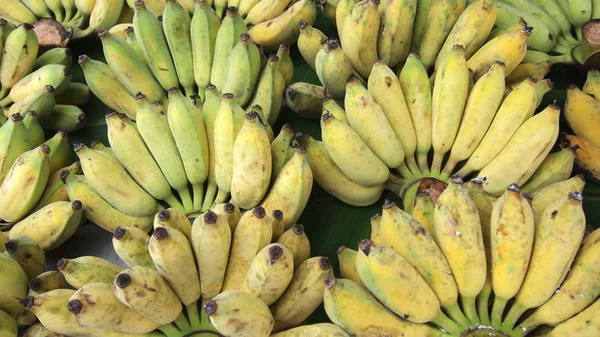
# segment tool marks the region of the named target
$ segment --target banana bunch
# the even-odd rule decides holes
[[[14,25],[29,24],[35,26],[35,31],[43,47],[65,47],[71,40],[84,38],[103,29],[109,29],[118,24],[130,23],[134,12],[125,4],[125,0],[6,0],[0,6],[0,17]]]
[[[2,54],[0,65],[0,103],[2,123],[16,114],[22,116],[25,125],[35,133],[32,137],[33,148],[44,141],[44,135],[41,128],[52,131],[61,131],[71,132],[79,129],[86,123],[86,114],[79,108],[89,101],[91,93],[87,85],[72,81],[71,77],[72,53],[69,48],[54,48],[38,55],[40,44],[34,28],[27,23],[15,26],[0,18],[0,29],[4,42],[0,47]]]
[[[510,184],[496,200],[492,201],[483,189],[482,179],[476,178],[466,183],[457,175],[453,175],[449,184],[438,199],[408,213],[389,200],[385,202],[381,214],[372,218],[371,238],[360,242],[357,250],[342,246],[338,251],[341,278],[327,278],[324,300],[325,310],[332,321],[353,336],[465,336],[474,330],[481,330],[479,335],[514,336],[538,335],[536,329],[543,325],[554,327],[546,336],[596,336],[600,328],[598,317],[598,299],[600,295],[600,229],[587,234],[581,192],[585,183],[579,176],[552,184],[527,194],[516,184]]]
[[[273,331],[287,330],[301,324],[322,302],[326,279],[333,276],[330,260],[326,257],[310,257],[310,244],[302,225],[296,223],[287,230],[284,221],[284,213],[280,210],[268,210],[260,206],[244,212],[232,203],[216,204],[211,210],[191,218],[173,208],[162,210],[154,216],[151,236],[137,226],[116,227],[112,241],[115,251],[128,267],[124,269],[106,260],[91,256],[59,260],[57,266],[61,277],[74,291],[65,286],[61,289],[18,296],[25,308],[34,314],[46,329],[60,335],[111,336],[185,336],[200,333],[211,335],[266,337]],[[341,336],[347,336],[342,330],[330,324],[298,328],[320,332],[334,332]]]

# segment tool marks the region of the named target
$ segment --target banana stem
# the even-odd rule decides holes
[[[431,167],[431,173],[435,175],[440,175],[442,163],[445,153],[441,153],[437,151],[434,151],[434,155],[433,160]]]
[[[457,163],[457,162],[454,158],[453,160],[452,155],[448,160],[441,173],[441,176],[445,178],[446,179],[450,177]]]
[[[566,54],[570,53],[571,48],[562,45],[557,43],[557,44],[553,50],[555,52],[559,54]]]
[[[9,89],[5,87],[1,87],[3,88],[0,88],[0,99],[4,98],[8,92],[9,90]],[[0,106],[2,106],[1,103]]]
[[[397,195],[401,195],[401,193],[404,189],[408,183],[408,181],[395,175],[390,173],[389,177],[388,175],[388,179],[384,184],[386,189],[391,191],[392,192]]]
[[[482,324],[489,326],[491,324],[489,312],[489,300],[492,290],[491,283],[487,282],[484,288],[477,298],[477,302],[478,314]]]
[[[479,318],[477,314],[476,307],[476,297],[474,296],[461,296],[461,300],[463,309],[466,316],[472,323],[479,323]]]
[[[179,316],[175,319],[174,323],[175,323],[180,331],[184,333],[191,330],[191,328],[190,324],[187,319],[184,313],[185,312],[181,312]]]
[[[224,192],[223,190],[219,189],[218,193],[215,200],[215,204],[222,203],[226,202],[229,197],[229,192]]]
[[[202,328],[201,324],[200,315],[198,308],[198,301],[186,306],[186,309],[188,320],[192,330],[197,330]]]
[[[458,305],[456,301],[451,304],[444,306],[443,308],[448,316],[455,322],[457,323],[465,329],[471,326],[471,323],[463,313]]]
[[[583,38],[583,31],[582,27],[575,27],[575,29],[576,35],[578,40],[581,41]]]
[[[164,333],[167,337],[180,337],[182,333],[181,331],[171,324],[168,324],[157,327],[159,328],[157,329]]]
[[[448,318],[441,310],[440,313],[431,321],[454,336],[455,335],[459,335],[461,334],[463,329],[455,322]]]
[[[185,213],[185,210],[183,206],[176,197],[172,194],[163,199],[169,206],[181,212]]]
[[[402,164],[396,168],[395,169],[401,174],[403,178],[409,179],[413,179],[414,177],[413,173],[407,167],[405,162],[402,162]]]
[[[186,212],[193,212],[193,204],[191,195],[189,190],[186,185],[186,187],[182,188],[178,190],[177,191],[182,202],[184,208]]]
[[[421,177],[422,173],[419,168],[417,164],[415,159],[414,154],[409,155],[405,156],[405,160],[406,164],[409,169],[413,174],[413,176],[417,177]]]
[[[0,106],[5,107],[10,104],[14,102],[13,101],[10,97],[11,96],[7,96],[0,100]],[[2,88],[2,90],[7,90],[6,88]]]
[[[430,173],[428,162],[428,153],[426,152],[417,152],[417,156],[418,166],[422,174],[426,176]]]
[[[528,309],[523,307],[520,303],[516,302],[515,302],[511,308],[504,321],[502,325],[505,330],[508,331],[513,329],[516,323],[522,315],[522,314]]]
[[[193,186],[192,184],[193,198],[193,207],[194,211],[199,211],[202,209],[204,193],[204,185],[202,184],[194,184]]]
[[[497,296],[495,296],[493,306],[492,308],[491,321],[492,326],[496,328],[496,329],[500,329],[502,326],[503,318],[503,314],[507,303],[507,299],[501,298]]]
[[[217,186],[216,182],[212,179],[209,178],[209,180],[204,200],[202,207],[202,211],[206,211],[211,208],[213,204],[215,199],[215,195],[217,194]]]

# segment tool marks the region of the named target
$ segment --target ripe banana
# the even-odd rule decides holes
[[[404,62],[410,51],[413,27],[415,17],[417,8],[417,1],[413,0],[402,0],[400,1],[388,0],[380,3],[378,10],[380,14],[380,32],[377,43],[378,57],[391,67],[393,67]]]
[[[424,30],[422,39],[420,43],[419,53],[422,57],[422,61],[426,69],[430,69],[434,66],[439,53],[443,45],[461,14],[465,10],[466,0],[434,0],[429,8],[428,17],[428,24]],[[450,51],[458,42],[458,40],[448,47],[446,56]],[[441,58],[445,58],[444,53]]]
[[[268,337],[273,327],[273,317],[267,305],[257,297],[241,291],[235,290],[222,292],[204,305],[204,310],[210,319],[211,324],[221,333],[233,337]],[[244,312],[246,315],[240,316],[238,312]]]
[[[581,91],[576,85],[570,85],[567,91],[567,97],[565,105],[565,117],[574,133],[579,137],[583,138],[596,147],[600,147],[600,136],[593,131],[600,127],[600,103],[594,98]]]
[[[549,61],[541,61],[536,63],[522,63],[515,68],[506,78],[506,82],[510,85],[514,83],[520,83],[524,80],[530,77],[535,78],[539,82],[544,79],[544,78],[550,70],[552,65]]]
[[[66,189],[63,183],[60,179],[60,176],[63,170],[66,170],[74,174],[81,174],[81,167],[78,161],[56,172],[49,178],[43,193],[39,199],[36,205],[32,210],[32,213],[52,203],[59,201],[68,201],[70,200]]]
[[[25,4],[17,0],[9,0],[4,3],[0,13],[1,15],[6,17],[6,19],[16,24],[27,23],[32,24],[37,21],[35,14],[30,11]]]
[[[30,73],[18,81],[11,89],[8,97],[1,101],[0,100],[0,105],[4,105],[4,101],[8,99],[13,102],[17,102],[26,98],[30,94],[43,88],[48,85],[52,86],[55,90],[53,94],[58,95],[68,87],[71,82],[71,69],[62,65],[50,64]]]
[[[0,129],[0,181],[4,181],[13,165],[16,160],[24,153],[32,149],[33,148],[31,139],[27,129],[23,121],[23,117],[18,113],[10,116],[10,118]]]
[[[578,148],[574,146],[565,148],[557,152],[549,154],[543,161],[533,175],[527,181],[527,183],[520,189],[525,193],[530,193],[534,191],[560,181],[567,180],[570,176],[572,171],[575,158]]]
[[[358,272],[356,260],[357,260],[358,251],[354,250],[345,246],[341,246],[337,249],[337,253],[340,271],[341,278],[346,279],[352,281],[361,286],[367,288],[362,281]]]
[[[45,135],[44,131],[39,123],[38,118],[38,114],[34,111],[28,111],[26,115],[25,115],[23,119],[23,123],[29,132],[29,139],[30,145],[40,146],[45,140]]]
[[[3,45],[3,56],[0,65],[0,82],[2,86],[2,91],[10,89],[23,78],[31,72],[33,68],[39,47],[37,36],[31,25],[25,22],[8,35]],[[8,1],[19,3],[19,1],[13,0]],[[28,10],[25,7],[22,13]],[[10,7],[10,3],[5,4]],[[13,99],[15,102],[19,100]]]
[[[304,231],[304,227],[300,224],[293,224],[291,228],[287,230],[277,239],[277,243],[283,245],[290,251],[293,256],[293,264],[296,269],[305,261],[310,258],[310,244],[309,240]]]
[[[596,154],[600,153],[600,149],[593,145],[585,139],[576,136],[570,135],[566,135],[565,138],[571,146],[579,146],[575,153],[576,155],[575,164],[579,167],[588,175],[593,179],[597,180],[600,176],[600,165],[596,161]]]
[[[58,270],[53,270],[42,273],[33,279],[29,283],[29,294],[34,295],[46,292],[57,289],[64,289],[69,287],[69,285],[62,274]]]
[[[154,220],[154,229],[161,227],[170,228],[175,229],[185,235],[188,239],[191,239],[192,224],[191,223],[192,220],[188,219],[184,213],[175,209],[171,208],[169,209],[164,209],[155,215]]]
[[[327,336],[332,337],[349,337],[349,335],[341,328],[334,324],[328,323],[316,323],[318,324],[305,325],[294,328],[288,329],[288,330],[271,335],[271,336],[276,337],[323,337]]]
[[[435,206],[435,203],[429,193],[425,192],[416,195],[415,203],[413,208],[411,214],[427,232],[433,237],[435,236],[435,232],[433,215]]]
[[[256,255],[250,264],[245,280],[243,282],[240,290],[246,292],[255,296],[262,300],[265,304],[270,305],[274,303],[283,293],[286,289],[291,281],[294,273],[294,266],[292,253],[284,246],[278,243],[274,243],[266,246]]]
[[[220,95],[214,85],[208,85],[204,92],[205,98],[202,107],[203,115],[203,119],[208,143],[209,153],[208,181],[204,201],[202,206],[202,210],[205,211],[212,207],[217,194],[216,171],[216,158],[214,132],[214,126],[221,103]]]
[[[380,27],[380,17],[378,8],[380,4],[379,0],[371,0],[357,3],[348,14],[344,21],[343,28],[340,35],[342,46],[350,62],[359,75],[367,79],[373,65],[378,59],[377,50],[378,35]]]
[[[118,256],[130,267],[137,266],[141,266],[149,268],[155,268],[154,264],[148,252],[147,243],[150,238],[146,232],[136,227],[118,227],[114,230],[112,241],[113,247]]]
[[[205,100],[205,87],[210,84],[211,72],[213,65],[213,57],[215,53],[215,45],[219,28],[221,23],[217,14],[207,1],[195,1],[195,7],[191,22],[191,34],[193,69],[194,80],[198,88],[198,93],[203,101]],[[218,61],[223,63],[223,60]]]
[[[0,254],[0,266],[4,272],[3,275],[0,279],[0,283],[2,291],[0,291],[0,311],[4,312],[14,318],[16,318],[24,312],[23,306],[19,304],[19,299],[27,297],[28,287],[28,279],[27,275],[20,265],[7,254]]]
[[[593,318],[597,316],[600,311],[600,301],[597,300],[595,303],[577,315],[561,324],[546,335],[548,337],[556,337],[563,336],[570,333],[574,333],[582,337],[592,337],[598,334],[600,328]]]
[[[324,43],[314,58],[314,68],[320,81],[324,86],[328,94],[337,99],[343,99],[345,94],[347,81],[353,73],[353,69],[351,64],[345,53],[340,46],[338,40],[331,39]]]
[[[22,100],[11,105],[10,109],[5,110],[5,115],[7,118],[14,114],[21,114],[24,118],[28,111],[33,111],[37,113],[40,123],[47,120],[52,113],[56,103],[54,95],[54,87],[48,85],[38,90],[34,91],[28,95]]]
[[[290,46],[288,44],[282,43],[277,51],[277,55],[279,59],[280,70],[282,71],[286,85],[291,85],[294,73],[294,67],[293,62],[290,56],[290,49],[289,51]],[[262,61],[262,56],[261,59]]]
[[[279,115],[282,106],[284,102],[285,80],[279,66],[279,58],[274,54],[270,54],[267,64],[262,71],[255,90],[254,95],[251,101],[247,106],[251,109],[256,105],[262,106],[264,119],[268,121],[272,126],[275,123]]]
[[[261,23],[275,18],[279,16],[284,12],[291,0],[270,0],[264,1],[264,0],[258,2],[248,13],[244,21],[245,21],[246,25],[257,25]]]
[[[318,29],[310,25],[306,21],[302,20],[300,23],[300,31],[297,43],[300,53],[304,59],[311,67],[311,68],[316,69],[315,64],[317,53],[322,49],[321,46],[327,42],[328,38]]]
[[[293,129],[290,124],[286,123],[282,127],[281,131],[274,140],[270,144],[272,163],[272,168],[271,181],[274,182],[279,175],[283,167],[287,162],[287,153],[294,136]]]
[[[230,228],[230,232],[233,233],[239,222],[241,218],[241,214],[240,210],[237,206],[232,203],[228,202],[228,203],[215,204],[211,210],[218,216],[224,217],[226,221]]]
[[[62,273],[66,280],[73,288],[78,289],[89,283],[100,283],[111,284],[115,278],[122,270],[120,267],[108,261],[98,257],[92,256],[82,256],[72,259],[61,258],[57,263],[57,269]]]
[[[222,94],[221,103],[215,118],[214,128],[215,164],[215,177],[220,193],[229,193],[231,190],[231,186],[233,170],[233,152],[235,140],[244,122],[244,111],[235,100],[233,94],[229,93]],[[225,202],[224,198],[217,197],[216,203]]]

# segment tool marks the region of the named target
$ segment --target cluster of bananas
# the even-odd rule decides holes
[[[90,90],[86,84],[71,81],[72,51],[67,48],[57,48],[51,49],[37,56],[40,48],[36,32],[30,24],[24,24],[17,26],[0,19],[0,51],[2,51],[0,65],[0,108],[3,112],[0,116],[3,122],[15,114],[20,114],[24,119],[28,128],[34,118],[45,130],[70,132],[80,129],[86,121],[86,115],[79,107],[85,105],[90,97]],[[40,129],[40,136],[43,142],[43,133]],[[42,142],[34,142],[36,147]],[[27,118],[28,113],[33,116]]]
[[[576,85],[570,86],[567,91],[567,97],[565,107],[565,116],[567,121],[575,135],[565,135],[565,142],[576,149],[576,156],[575,163],[591,178],[600,182],[600,135],[597,130],[600,130],[600,104],[598,100],[600,97],[600,71],[593,69],[588,72],[586,81],[581,91]]]
[[[27,279],[12,281],[9,287],[2,289],[0,308],[8,301],[3,299],[11,296],[22,298],[21,304],[38,318],[44,327],[58,334],[69,336],[165,336],[174,337],[203,332],[214,336],[251,337],[269,336],[271,332],[295,327],[307,318],[322,302],[326,279],[334,275],[328,257],[310,257],[310,244],[302,225],[285,226],[283,212],[277,210],[270,212],[259,206],[243,213],[232,203],[216,204],[212,209],[193,219],[174,209],[163,210],[154,216],[152,236],[138,227],[117,227],[113,234],[113,246],[117,254],[129,266],[125,270],[106,260],[92,256],[58,260],[59,281],[48,281],[42,276],[29,284],[35,292],[26,297],[21,288],[26,288]],[[16,299],[10,298],[10,303],[19,303]],[[36,325],[29,329],[37,330],[41,327]]]
[[[499,198],[493,200],[484,192],[482,179],[476,178],[465,184],[459,176],[454,175],[448,187],[435,202],[409,214],[388,200],[384,203],[382,213],[372,218],[371,238],[360,242],[358,251],[345,247],[338,249],[341,279],[327,279],[324,299],[325,309],[330,319],[353,336],[466,336],[471,331],[481,330],[477,336],[526,336],[542,325],[543,336],[569,336],[588,337],[597,336],[600,331],[600,262],[600,230],[586,233],[586,223],[582,205],[583,179],[577,177],[550,185],[531,194],[522,193],[518,185],[512,183]]]

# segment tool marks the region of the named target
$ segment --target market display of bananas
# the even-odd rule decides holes
[[[67,336],[161,336],[174,337],[201,334],[208,336],[254,337],[269,336],[271,332],[285,330],[283,337],[308,317],[323,301],[325,280],[333,276],[330,260],[325,256],[310,257],[310,244],[301,224],[295,224],[284,232],[283,213],[279,210],[269,212],[260,205],[244,213],[232,203],[214,205],[213,209],[190,219],[175,209],[167,209],[155,214],[151,236],[137,227],[117,227],[113,234],[113,248],[129,268],[124,269],[104,259],[90,256],[59,260],[57,273],[61,280],[60,287],[50,289],[37,284],[45,281],[31,281],[29,296],[26,291],[13,295],[22,301],[0,298],[0,305],[14,302],[16,309],[33,313],[44,327],[54,333]],[[348,336],[342,330],[331,324],[321,324],[296,329],[337,333],[341,336]],[[37,330],[41,326],[35,325],[28,329]]]
[[[459,175],[453,175],[448,187],[430,207],[429,212],[406,212],[390,201],[385,202],[369,239],[362,240],[356,250],[343,246],[338,252],[342,278],[333,277],[326,280],[324,303],[327,314],[332,321],[353,336],[472,336],[515,336],[564,336],[593,337],[600,331],[598,306],[600,294],[600,230],[586,233],[586,221],[582,206],[583,179],[576,177],[544,187],[529,195],[516,184],[510,184],[496,200],[492,201],[486,196],[479,178],[464,183]],[[541,326],[551,327],[540,334],[535,329]]]

